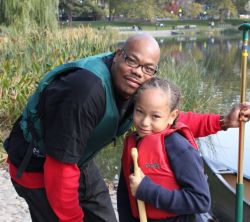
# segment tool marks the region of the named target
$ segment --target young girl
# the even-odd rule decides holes
[[[118,188],[118,210],[120,222],[137,222],[139,219],[136,198],[145,202],[146,210],[148,221],[173,222],[189,222],[193,221],[197,222],[202,220],[199,214],[208,212],[210,208],[210,194],[206,176],[204,174],[202,160],[199,154],[197,146],[191,132],[187,126],[177,121],[179,111],[178,107],[180,99],[180,92],[174,84],[165,79],[155,78],[143,84],[139,89],[135,97],[135,105],[133,117],[134,125],[136,131],[128,136],[125,141],[122,159],[122,168]],[[138,162],[140,169],[140,177],[133,176],[133,167],[131,155],[131,150],[134,146],[138,149]]]

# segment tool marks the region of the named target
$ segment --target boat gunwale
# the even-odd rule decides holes
[[[203,159],[207,165],[211,170],[212,172],[226,188],[228,188],[235,196],[236,194],[236,189],[223,177],[226,175],[232,175],[237,177],[237,172],[231,168],[221,163],[219,164],[214,162],[210,159],[206,157],[203,156]],[[249,200],[244,197],[243,199],[244,203],[246,203],[250,208],[250,198]],[[245,181],[250,182],[250,177],[246,176],[248,175],[243,175]],[[221,169],[217,169],[216,166],[219,167],[224,167]]]

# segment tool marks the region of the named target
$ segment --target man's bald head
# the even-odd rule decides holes
[[[158,43],[155,39],[155,38],[148,34],[144,33],[140,34],[137,34],[132,36],[128,38],[123,47],[125,50],[129,51],[130,49],[139,48],[144,50],[144,48],[146,52],[150,52],[154,54],[160,58],[160,48]]]

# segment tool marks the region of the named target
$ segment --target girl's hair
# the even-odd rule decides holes
[[[138,95],[144,91],[144,90],[149,89],[158,88],[162,90],[168,97],[170,101],[169,107],[170,105],[170,111],[172,111],[177,108],[179,108],[180,99],[181,97],[181,93],[178,87],[173,83],[165,78],[155,77],[153,77],[153,78],[145,82],[140,86],[135,95],[135,101],[137,101]]]

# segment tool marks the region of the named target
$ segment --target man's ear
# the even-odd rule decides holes
[[[179,114],[179,110],[178,109],[174,109],[170,114],[169,119],[169,124],[172,125],[178,116]]]
[[[120,55],[122,54],[122,49],[121,48],[117,48],[115,52],[115,54]]]
[[[114,59],[113,57],[113,62],[116,62],[117,58],[117,57],[121,55],[122,51],[119,47],[117,50],[116,48]]]
[[[122,51],[122,49],[120,48],[118,48],[114,51],[117,53],[121,53]]]

